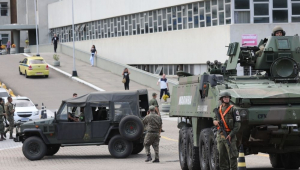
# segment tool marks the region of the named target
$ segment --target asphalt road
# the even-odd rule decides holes
[[[69,170],[83,169],[90,170],[88,169],[123,170],[133,169],[150,170],[154,169],[175,170],[180,170],[178,154],[178,136],[177,121],[170,118],[165,118],[163,121],[163,127],[166,132],[162,133],[160,145],[160,164],[146,163],[144,161],[146,157],[144,151],[137,155],[133,155],[126,159],[113,159],[109,153],[107,146],[64,147],[54,156],[50,157],[44,157],[44,159],[37,161],[29,161],[24,157],[22,152],[21,143],[16,143],[11,140],[0,142],[0,165],[1,169],[10,170],[10,169],[19,170],[24,170],[41,169],[45,170],[60,169]],[[18,63],[25,56],[21,55],[0,56],[0,81],[6,83],[8,87],[13,89],[16,94],[26,96],[33,100],[35,103],[41,105],[42,101],[46,105],[48,109],[56,109],[59,107],[62,100],[71,97],[74,92],[78,93],[79,95],[94,91],[94,90],[82,84],[76,82],[67,77],[62,75],[54,70],[50,70],[50,74],[49,78],[26,78],[18,74]],[[275,170],[271,167],[268,155],[264,154],[246,156],[247,169],[258,170]]]

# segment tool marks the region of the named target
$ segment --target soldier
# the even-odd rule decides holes
[[[154,159],[153,163],[158,163],[159,161],[159,146],[160,136],[162,124],[162,120],[160,116],[155,113],[155,108],[154,106],[150,106],[149,108],[150,112],[143,120],[143,122],[144,126],[147,131],[147,133],[144,139],[144,144],[147,157],[148,158],[144,161],[147,162],[148,162],[152,160],[151,154],[150,151],[150,145],[152,145],[154,149],[155,153],[155,161]]]
[[[157,95],[158,94],[154,93],[152,95],[153,98],[149,101],[149,106],[153,105],[155,107],[155,111],[160,117],[159,107],[158,103],[156,99]]]
[[[8,139],[13,139],[12,133],[13,135],[14,121],[14,112],[15,110],[13,109],[12,98],[10,97],[7,98],[8,101],[5,105],[5,112],[7,115],[7,119],[9,123],[9,127],[5,130],[4,135],[6,138],[6,134],[9,130],[10,132],[10,138]]]
[[[2,136],[4,136],[4,132],[5,128],[4,124],[3,120],[4,122],[4,116],[6,116],[5,112],[4,114],[4,109],[2,105],[3,105],[3,100],[4,99],[0,98],[0,132],[1,136],[0,141],[7,140]]]
[[[226,131],[228,135],[225,139],[225,136],[220,129],[217,135],[217,145],[219,152],[219,160],[220,170],[237,170],[237,162],[238,152],[236,144],[237,140],[236,134],[239,130],[241,125],[240,120],[240,116],[238,110],[236,110],[234,106],[229,103],[231,98],[231,94],[228,92],[224,92],[220,93],[220,98],[219,98],[222,104],[219,106],[217,115],[219,113],[225,127],[225,131]],[[220,116],[216,115],[213,122],[215,126],[219,127],[219,120],[216,118]],[[231,151],[233,152],[230,152],[230,148],[227,143],[227,138],[229,140],[231,147]]]

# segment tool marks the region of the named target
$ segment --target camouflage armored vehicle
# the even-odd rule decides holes
[[[149,108],[148,101],[148,94],[147,90],[141,90],[137,91],[115,92],[96,92],[75,98],[68,99],[63,101],[54,118],[27,122],[21,125],[17,130],[15,142],[22,142],[23,146],[22,150],[25,157],[30,160],[37,160],[41,159],[45,156],[51,156],[57,153],[60,147],[70,146],[107,145],[112,156],[116,158],[123,158],[127,157],[131,154],[137,154],[143,150],[144,130],[141,118],[146,115]]]
[[[299,35],[293,36],[269,37],[268,41],[261,41],[258,47],[241,47],[239,43],[231,43],[228,48],[228,60],[223,64],[217,61],[213,62],[207,62],[208,68],[207,72],[202,75],[189,75],[179,72],[179,85],[173,88],[170,110],[170,117],[178,117],[179,139],[179,151],[180,165],[183,170],[188,169],[214,170],[219,169],[218,153],[216,145],[216,130],[213,124],[213,119],[216,109],[220,105],[219,98],[220,93],[226,91],[230,92],[232,96],[230,103],[237,108],[241,117],[242,124],[238,134],[238,147],[243,144],[246,155],[262,153],[268,153],[271,163],[274,168],[296,169],[300,166],[300,97],[299,73],[300,69],[300,46]],[[250,67],[255,74],[247,76],[237,76],[237,67],[238,63],[244,67]]]

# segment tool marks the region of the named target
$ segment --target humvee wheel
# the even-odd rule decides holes
[[[59,150],[60,149],[60,145],[47,145],[47,149],[46,156],[52,156],[56,154]]]
[[[189,128],[185,127],[182,127],[179,131],[178,150],[179,148],[179,157],[180,165],[182,170],[188,170],[187,159],[187,129]]]
[[[119,135],[117,135],[110,139],[108,147],[111,155],[116,158],[125,158],[129,156],[132,153],[133,149],[133,143],[124,139],[124,138]]]
[[[283,167],[280,154],[269,154],[269,156],[270,162],[273,168],[283,168]]]
[[[142,134],[144,129],[143,124],[140,118],[136,116],[132,115],[131,115],[124,117],[120,122],[119,127],[119,131],[122,137],[126,139],[126,140],[133,141],[141,137]]]
[[[210,133],[211,129],[210,128],[206,128],[201,131],[199,138],[199,158],[201,170],[209,170],[209,153],[210,137]]]
[[[188,169],[191,170],[196,170],[200,169],[199,158],[199,149],[198,147],[194,147],[193,132],[192,128],[188,128],[187,143],[187,161]]]
[[[210,129],[209,134],[209,154],[208,159],[209,157],[209,162],[210,170],[217,170],[221,169],[219,167],[219,153],[217,147],[217,139],[216,141],[217,134],[217,130],[215,129]]]
[[[45,155],[47,151],[47,148],[44,142],[39,137],[33,136],[26,139],[23,144],[22,150],[25,157],[30,160],[38,160],[42,159]]]
[[[136,143],[134,144],[133,145],[133,149],[131,154],[137,154],[141,152],[144,148],[144,144],[142,143]]]
[[[298,153],[284,153],[286,154],[281,154],[281,158],[282,164],[285,169],[298,169],[300,164],[299,163],[299,156],[300,154]]]

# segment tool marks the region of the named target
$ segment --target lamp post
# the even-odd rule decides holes
[[[39,48],[38,33],[37,18],[36,9],[37,11],[37,6],[36,1],[38,0],[34,0],[34,4],[35,10],[34,8],[35,13],[35,17],[36,31],[36,42],[37,52],[36,56],[40,56],[39,53]]]
[[[76,70],[75,59],[75,37],[74,22],[74,9],[73,0],[72,1],[72,27],[73,41],[73,70],[72,75],[73,77],[77,77],[78,75]]]

